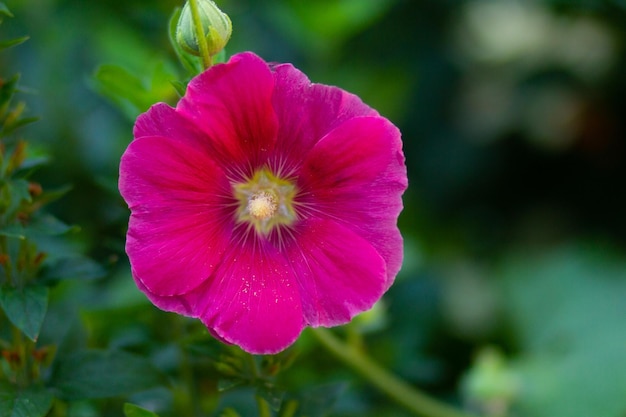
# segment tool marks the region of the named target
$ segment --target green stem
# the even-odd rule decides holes
[[[389,372],[373,361],[360,350],[346,344],[341,341],[328,330],[323,328],[315,328],[311,331],[321,344],[339,359],[364,377],[373,385],[390,398],[416,415],[423,417],[476,417],[462,412],[454,408],[436,400],[406,383]]]
[[[198,409],[197,400],[198,396],[195,390],[196,386],[192,368],[187,351],[183,345],[179,345],[180,365],[179,369],[181,382],[183,385],[180,389],[176,397],[177,401],[177,409],[183,413],[181,414],[191,416],[195,414]],[[173,326],[177,340],[186,340],[187,335],[187,331],[185,327],[186,319],[180,316],[170,316],[173,321]]]
[[[199,11],[198,4],[197,0],[189,0],[190,7],[195,31],[197,40],[199,47],[204,69],[208,69],[212,64],[212,58],[209,52],[206,36],[203,29]]]

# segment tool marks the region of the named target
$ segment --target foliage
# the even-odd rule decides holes
[[[626,241],[622,187],[626,164],[624,141],[626,8],[620,0],[559,1],[375,1],[325,0],[313,5],[293,0],[226,0],[218,2],[233,20],[233,34],[225,55],[249,49],[269,60],[293,62],[315,81],[350,89],[401,127],[411,182],[400,224],[405,238],[405,263],[399,278],[369,317],[362,317],[333,333],[419,388],[456,407],[489,416],[568,417],[585,416],[622,417],[626,411],[624,338]],[[183,2],[138,0],[99,2],[26,0],[0,3],[3,33],[0,42],[0,134],[2,138],[0,172],[0,416],[256,416],[262,409],[274,416],[401,416],[409,415],[332,357],[306,332],[292,349],[275,356],[252,358],[211,338],[200,324],[154,309],[135,288],[125,260],[123,239],[128,213],[116,191],[118,160],[131,138],[132,119],[156,101],[175,103],[189,78],[201,68],[198,60],[172,48],[168,38],[168,18]],[[42,115],[36,124],[30,110]]]

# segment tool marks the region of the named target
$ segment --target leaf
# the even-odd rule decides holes
[[[98,263],[88,258],[77,256],[76,257],[64,258],[58,260],[45,268],[41,275],[41,279],[50,280],[77,279],[95,279],[103,277],[106,273],[105,269]]]
[[[3,41],[0,42],[0,50],[9,48],[20,44],[23,43],[29,39],[29,36],[24,36],[22,37],[21,37],[9,40]]]
[[[217,388],[219,392],[221,392],[226,391],[239,386],[243,385],[246,381],[240,378],[220,378],[218,379]]]
[[[22,288],[17,288],[6,285],[0,288],[0,305],[11,322],[33,341],[36,341],[47,311],[48,301],[48,288],[44,286],[34,285],[28,285]]]
[[[268,8],[268,12],[272,14],[277,28],[290,37],[302,47],[311,49],[315,52],[338,46],[359,31],[365,28],[383,15],[395,2],[387,0],[327,0],[311,2],[305,2],[297,0],[288,0],[274,3]]]
[[[19,238],[22,239],[36,237],[61,235],[75,229],[74,227],[67,225],[49,214],[42,215],[35,215],[29,220],[25,226],[18,223],[10,225],[0,230],[0,235]]]
[[[99,92],[115,102],[129,117],[135,117],[140,113],[148,109],[155,102],[148,93],[146,87],[141,79],[135,76],[124,68],[114,65],[103,65],[96,70],[94,77],[96,82],[96,87]]]
[[[19,209],[23,202],[31,202],[31,196],[29,190],[29,182],[23,179],[9,180],[4,185],[4,189],[2,194],[6,194],[6,198],[9,202],[6,212],[7,217],[11,218]]]
[[[57,390],[61,398],[69,400],[112,397],[126,395],[162,385],[163,379],[160,373],[143,357],[121,351],[83,350],[58,359],[53,370],[50,385]]]
[[[129,403],[124,403],[124,413],[126,417],[159,417],[156,413],[150,411],[133,404]]]
[[[13,17],[13,15],[8,8],[4,2],[0,2],[0,14],[2,14],[9,17]]]
[[[46,415],[52,406],[53,398],[52,394],[42,387],[30,387],[24,390],[19,390],[5,381],[0,381],[0,417],[42,417]]]
[[[257,395],[258,395],[265,400],[273,411],[277,411],[279,410],[285,394],[285,391],[274,386],[266,384],[261,384],[256,390]]]
[[[626,292],[626,259],[605,255],[599,256],[595,250],[581,246],[564,248],[532,257],[526,255],[509,261],[502,272],[507,296],[506,313],[511,319],[523,351],[514,366],[522,379],[522,391],[517,403],[521,415],[530,415],[538,417],[587,417],[591,415],[607,417],[622,417],[626,406],[624,391],[626,384],[626,359],[625,350],[626,320],[626,304],[623,296]]]
[[[50,162],[50,158],[47,156],[45,156],[41,155],[43,156],[38,156],[28,157],[23,161],[19,168],[21,170],[27,170],[44,165]]]
[[[7,105],[7,104],[11,99],[16,90],[19,79],[19,74],[15,74],[12,78],[8,80],[4,80],[4,82],[0,84],[0,108]]]
[[[232,408],[225,408],[220,415],[220,417],[241,417],[241,415],[236,411]]]
[[[140,113],[144,112],[156,102],[167,101],[178,96],[170,81],[176,77],[166,70],[165,64],[159,62],[149,71],[138,76],[124,68],[116,65],[103,65],[97,69],[94,78],[94,87],[102,94],[110,99],[129,117],[133,119]]]
[[[27,117],[25,118],[21,118],[11,122],[4,125],[1,134],[5,136],[9,135],[14,131],[21,127],[34,122],[38,121],[40,119],[37,117]],[[2,45],[0,42],[0,49],[2,49]]]
[[[301,397],[301,405],[298,411],[298,415],[310,417],[322,417],[327,415],[340,395],[345,391],[346,385],[345,383],[334,383],[311,388]]]

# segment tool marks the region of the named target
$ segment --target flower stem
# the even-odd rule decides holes
[[[364,377],[373,385],[397,403],[418,416],[425,417],[477,417],[458,410],[434,399],[403,381],[387,371],[358,349],[346,344],[333,335],[329,330],[322,328],[312,328],[312,333],[322,345],[339,359]]]
[[[200,52],[204,70],[208,69],[212,64],[212,58],[209,52],[208,46],[201,20],[197,0],[189,0],[189,4],[191,11],[193,23]]]

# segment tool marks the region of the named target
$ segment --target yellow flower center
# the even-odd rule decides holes
[[[252,217],[258,220],[266,220],[272,217],[276,213],[277,207],[276,198],[267,191],[262,191],[249,197],[247,207],[248,211]]]
[[[248,180],[242,183],[234,184],[233,189],[235,198],[239,201],[239,206],[236,214],[238,223],[250,223],[260,235],[267,235],[275,227],[279,225],[291,225],[296,219],[296,214],[293,208],[293,200],[296,193],[296,188],[292,181],[283,179],[273,175],[268,169],[264,168],[259,170]]]

